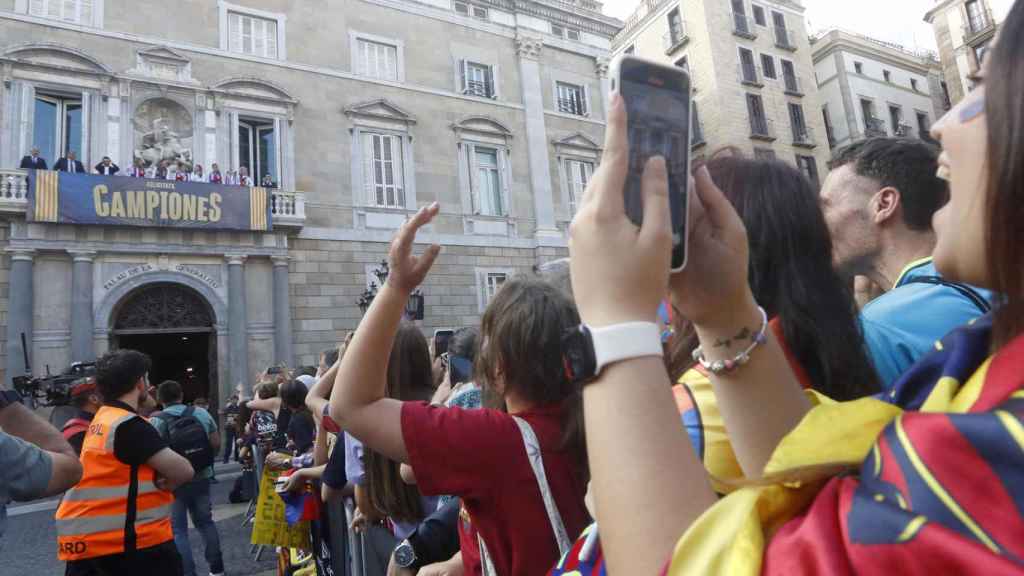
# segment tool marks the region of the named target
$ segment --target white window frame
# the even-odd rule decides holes
[[[491,291],[490,279],[500,276],[504,276],[503,285],[513,278],[515,270],[511,268],[476,268],[475,272],[479,313],[483,314],[497,290],[497,288]]]
[[[287,60],[286,28],[287,20],[287,15],[283,13],[275,13],[226,2],[222,0],[218,0],[219,20],[220,50],[249,57],[264,58],[274,60]],[[229,17],[231,13],[268,20],[275,20],[277,24],[277,55],[272,58],[239,52],[231,51]]]
[[[452,10],[458,15],[479,20],[489,21],[490,14],[488,8],[471,2],[460,0],[453,0],[452,5]],[[457,10],[456,5],[466,6],[466,14]],[[478,10],[483,11],[483,15],[481,16],[477,14]]]
[[[589,91],[586,83],[570,81],[569,80],[555,79],[553,83],[553,92],[554,104],[553,109],[561,113],[576,117],[590,117],[591,108],[589,98]],[[575,114],[571,112],[566,112],[561,109],[559,104],[560,96],[559,84],[580,89],[583,109],[581,114]]]
[[[760,71],[763,78],[767,80],[779,80],[782,75],[781,70],[781,63],[779,62],[782,58],[776,58],[774,55],[763,52],[759,54],[759,58],[755,60],[755,63],[760,65],[761,70]],[[772,72],[774,73],[774,77],[769,77],[766,72],[765,63],[765,59],[772,61]]]
[[[511,151],[507,144],[501,144],[493,140],[461,139],[458,143],[460,182],[460,186],[463,192],[463,198],[464,210],[467,215],[488,219],[509,219],[513,217],[513,212],[511,190]],[[499,175],[499,191],[501,195],[503,214],[484,214],[481,209],[479,174],[476,153],[477,147],[497,150],[497,156]]]
[[[456,93],[466,96],[485,99],[498,100],[500,97],[499,66],[483,58],[457,58],[455,62],[455,81]],[[468,73],[470,65],[474,65],[489,68],[491,76],[491,94],[486,96],[470,93],[468,89]]]
[[[360,133],[360,159],[363,169],[363,190],[366,206],[376,208],[405,210],[407,206],[405,179],[405,143],[402,135],[385,131],[365,130]],[[376,181],[377,168],[379,163],[381,178],[385,178],[388,162],[390,162],[392,177],[391,185],[386,180]],[[385,145],[390,153],[390,161],[385,159]],[[379,159],[375,153],[378,142],[381,154]]]
[[[750,17],[756,26],[760,26],[764,28],[767,28],[769,24],[768,10],[764,5],[756,3],[751,3],[751,10]],[[764,17],[765,24],[757,23],[755,16],[755,7],[760,8]]]
[[[399,39],[381,36],[350,30],[349,34],[350,40],[350,65],[353,73],[362,77],[389,82],[405,83],[404,41]],[[364,41],[394,47],[396,51],[396,79],[392,80],[362,73],[360,68],[359,47],[360,41]]]
[[[570,219],[575,215],[586,188],[592,178],[598,163],[592,158],[584,158],[576,156],[567,156],[562,159],[563,165],[562,169],[564,176],[562,184],[564,188],[564,195],[568,215]],[[584,176],[583,182],[575,181],[573,166],[580,166],[580,174]]]
[[[74,20],[63,17],[63,8],[65,8],[65,0],[14,0],[14,11],[60,22],[96,28],[103,28],[103,0],[88,0],[92,5],[92,14],[88,20],[82,20],[82,0],[76,0],[75,5],[76,16]],[[50,4],[56,4],[61,15],[57,17],[52,17],[48,15]],[[32,5],[38,2],[42,4],[42,14],[33,14]]]

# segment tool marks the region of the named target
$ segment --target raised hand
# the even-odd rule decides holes
[[[435,244],[428,247],[422,255],[416,257],[412,253],[412,248],[417,231],[423,226],[432,221],[439,211],[439,204],[435,202],[430,205],[422,208],[411,218],[402,225],[391,244],[388,257],[390,271],[386,283],[404,294],[408,294],[422,283],[440,251],[440,246]]]
[[[691,182],[688,259],[686,268],[671,278],[673,302],[683,316],[698,325],[729,320],[733,311],[740,310],[752,299],[748,282],[749,250],[745,226],[732,205],[713,181],[706,168],[702,167]]]
[[[579,210],[570,228],[569,250],[573,290],[581,318],[589,325],[600,326],[633,321],[654,321],[659,304],[667,290],[671,256],[671,227],[668,194],[668,178],[664,159],[659,157],[651,159],[646,165],[642,179],[644,221],[639,230],[624,213],[624,186],[628,171],[629,157],[625,106],[620,96],[614,94],[609,110],[603,161],[588,186]]]

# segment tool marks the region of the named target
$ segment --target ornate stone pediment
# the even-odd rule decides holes
[[[552,140],[552,143],[559,152],[568,149],[585,150],[591,152],[600,153],[601,149],[598,143],[597,143],[581,132],[578,132],[564,138]]]
[[[112,71],[98,60],[90,55],[76,48],[62,44],[46,42],[35,42],[12,46],[1,54],[19,63],[49,68],[111,75]]]
[[[452,125],[452,128],[460,138],[465,133],[474,134],[500,138],[509,141],[514,137],[513,133],[502,123],[492,118],[485,116],[470,116]]]
[[[199,84],[192,78],[191,61],[179,53],[168,47],[160,46],[136,51],[136,63],[134,68],[127,73],[131,75],[161,80],[190,84]]]
[[[415,124],[416,120],[407,112],[385,99],[378,99],[376,100],[354,105],[344,109],[344,114],[351,119],[363,118],[409,125]]]
[[[219,91],[236,97],[275,101],[293,104],[298,102],[293,96],[282,87],[270,81],[255,77],[233,77],[220,82],[212,87],[214,91]]]

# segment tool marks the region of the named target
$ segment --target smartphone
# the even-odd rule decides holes
[[[685,268],[687,256],[688,186],[690,159],[691,83],[686,70],[623,54],[612,63],[612,91],[620,94],[624,100],[628,117],[629,168],[624,191],[627,216],[638,226],[642,225],[643,213],[641,189],[642,173],[648,159],[655,156],[663,156],[667,165],[673,244],[671,269],[675,273]]]
[[[448,352],[449,341],[454,333],[454,330],[450,329],[439,329],[434,331],[434,352],[435,358],[440,357]]]
[[[283,370],[281,366],[270,366],[272,367],[268,367],[267,372],[266,370],[267,375],[276,375],[282,373],[282,369]]]

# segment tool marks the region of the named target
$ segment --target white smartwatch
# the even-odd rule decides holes
[[[598,377],[604,368],[614,363],[634,358],[663,355],[661,336],[661,328],[653,322],[631,322],[596,328],[583,324],[571,330],[563,337],[563,349],[566,371],[570,380],[576,383],[586,383]]]

